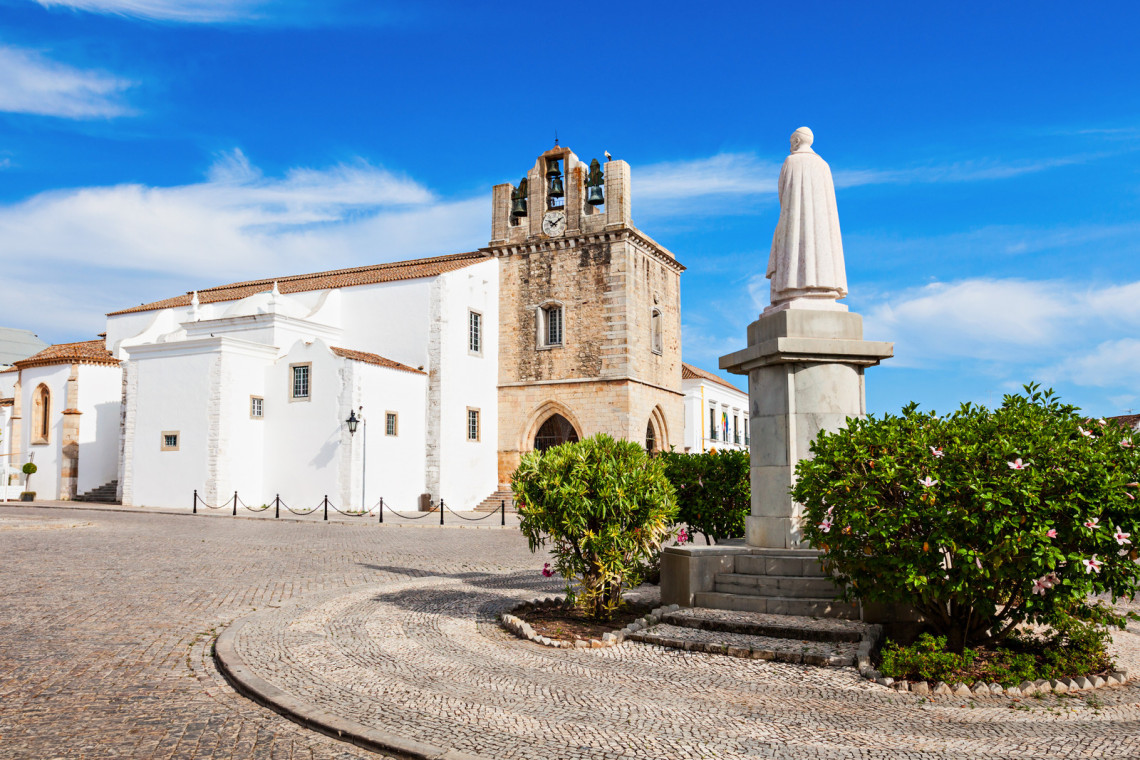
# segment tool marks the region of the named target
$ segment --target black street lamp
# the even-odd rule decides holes
[[[350,417],[345,421],[351,436],[354,435],[358,428],[359,420],[355,414],[355,410],[350,411]]]
[[[362,486],[362,511],[366,506],[366,468],[367,446],[367,425],[362,413],[360,418],[356,417],[355,410],[350,410],[350,416],[345,422],[351,436],[355,436],[354,435],[362,421],[364,423],[362,447],[362,470],[361,474]]]

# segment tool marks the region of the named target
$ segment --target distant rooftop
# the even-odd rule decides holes
[[[247,281],[197,290],[200,304],[239,300],[271,289],[275,281],[281,294],[337,288],[435,276],[488,260],[487,255],[479,252],[464,253],[360,267]],[[182,295],[113,312],[107,316],[187,306],[191,305],[192,291]]]
[[[36,367],[71,363],[116,366],[120,364],[106,348],[104,340],[96,340],[52,345],[29,357],[16,362],[16,366],[22,369]]]
[[[698,368],[692,365],[686,363],[682,363],[682,379],[687,380],[691,379],[706,380],[712,382],[741,393],[747,393],[743,390],[724,379],[710,372]]]
[[[24,359],[37,353],[48,347],[47,343],[39,339],[35,334],[30,331],[12,328],[6,328],[0,327],[0,365],[9,365],[19,360]]]

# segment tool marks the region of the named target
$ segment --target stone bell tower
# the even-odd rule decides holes
[[[518,185],[502,184],[494,187],[492,238],[485,251],[500,261],[499,430],[498,476],[500,484],[507,484],[523,453],[604,432],[660,451],[682,441],[684,419],[682,407],[679,278],[684,268],[672,254],[634,226],[630,214],[630,167],[623,161],[591,161],[589,166],[556,141],[553,148],[540,155]]]

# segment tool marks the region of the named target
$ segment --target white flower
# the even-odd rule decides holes
[[[932,479],[929,475],[923,479],[918,481],[922,485],[925,487],[932,487],[938,483],[938,481]]]
[[[1046,590],[1052,586],[1043,578],[1034,580],[1032,591],[1033,594],[1037,594],[1044,595]]]
[[[1078,430],[1081,435],[1087,437],[1092,437],[1092,432],[1084,429],[1078,425]]]
[[[1090,559],[1080,560],[1085,567],[1085,572],[1088,573],[1094,572],[1099,573],[1102,563],[1097,559],[1097,555],[1094,554]]]
[[[1021,458],[1018,458],[1013,461],[1007,462],[1009,467],[1014,470],[1022,470],[1026,467],[1023,463]]]
[[[931,446],[930,449],[934,457],[938,458],[942,458],[944,456],[942,447],[935,447]]]
[[[817,526],[822,532],[827,533],[831,530],[832,524],[830,521],[826,519]]]
[[[1130,544],[1131,543],[1129,539],[1131,534],[1129,533],[1122,532],[1119,526],[1117,526],[1116,531],[1113,537],[1117,541],[1118,545]]]
[[[1104,426],[1107,424],[1105,419],[1102,418],[1097,420],[1098,424],[1102,426]]]
[[[1084,523],[1085,527],[1095,530],[1099,528],[1099,518],[1094,517]]]

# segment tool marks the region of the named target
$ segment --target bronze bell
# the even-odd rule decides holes
[[[561,175],[561,171],[559,167],[559,160],[549,160],[546,175],[548,178]]]
[[[554,175],[550,177],[549,191],[548,194],[550,198],[559,198],[564,196],[563,178],[559,175]]]
[[[524,197],[520,197],[513,200],[511,210],[512,215],[519,217],[527,217],[527,199]]]
[[[587,188],[587,203],[596,206],[604,204],[603,190],[601,186],[591,186]]]

